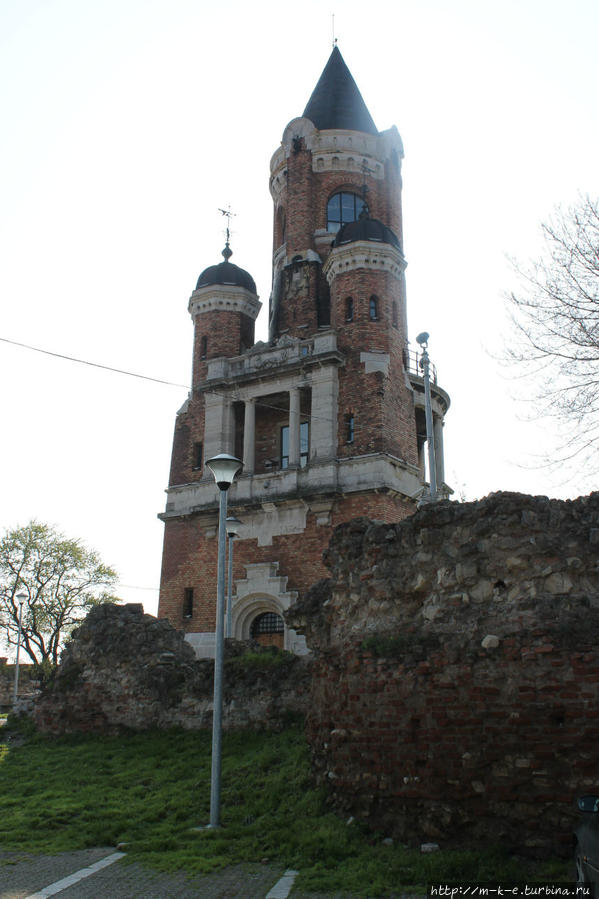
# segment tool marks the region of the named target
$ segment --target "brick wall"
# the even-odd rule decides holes
[[[205,379],[207,367],[205,362],[202,358],[202,338],[206,337],[206,360],[221,357],[233,357],[238,355],[253,346],[255,323],[250,317],[240,312],[217,309],[195,316],[195,323],[193,359],[194,368],[193,383],[195,387]]]
[[[184,519],[168,520],[165,525],[160,603],[160,615],[169,619],[172,624],[191,633],[214,631],[216,610],[217,547],[217,511],[208,517],[199,515]],[[287,590],[303,592],[328,573],[323,561],[323,553],[336,526],[363,513],[381,521],[391,522],[400,520],[413,512],[414,506],[386,493],[339,497],[334,501],[330,525],[318,525],[314,514],[307,514],[306,529],[302,533],[273,536],[272,545],[259,546],[256,539],[237,539],[235,543],[233,580],[246,578],[246,565],[263,562],[279,562],[278,576],[288,577]],[[183,619],[184,592],[187,587],[194,589],[194,613],[191,619]],[[229,511],[243,520],[244,512],[241,508],[231,507]],[[212,530],[213,536],[205,536],[208,529]]]
[[[599,621],[599,493],[568,502],[511,494],[495,494],[478,503],[443,503],[422,510],[399,524],[381,525],[362,519],[337,528],[325,557],[331,578],[315,586],[286,615],[289,624],[304,634],[316,655],[308,728],[318,780],[327,786],[335,808],[362,818],[407,842],[434,840],[444,845],[493,843],[537,853],[570,851],[576,796],[599,789],[595,748],[599,734],[599,651],[595,642]]]

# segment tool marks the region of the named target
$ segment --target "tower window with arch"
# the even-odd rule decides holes
[[[377,321],[379,318],[379,305],[378,298],[374,295],[370,297],[369,304],[369,317],[371,321]]]
[[[207,357],[207,336],[202,336],[200,343],[200,359],[204,361]]]
[[[353,322],[354,318],[354,302],[352,297],[347,297],[345,303],[345,322]]]
[[[394,328],[399,328],[398,311],[398,306],[397,301],[393,301],[392,306],[392,324]]]
[[[363,198],[357,194],[349,192],[340,192],[333,195],[329,200],[327,206],[327,230],[332,233],[336,233],[343,225],[357,220],[365,205]]]

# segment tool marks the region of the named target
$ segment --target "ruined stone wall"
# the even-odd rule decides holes
[[[7,664],[6,658],[0,658],[0,712],[6,712],[12,709],[13,704],[15,669],[15,664]],[[19,698],[31,697],[36,694],[39,688],[39,684],[37,671],[31,663],[21,661],[19,671],[19,675],[18,694]]]
[[[59,668],[36,702],[33,714],[37,726],[44,732],[58,734],[78,731],[112,733],[125,729],[143,730],[156,727],[210,728],[212,723],[213,679],[214,661],[197,661],[193,649],[168,622],[143,613],[142,605],[105,605],[93,608],[63,652]],[[309,680],[309,662],[289,654],[235,641],[226,641],[224,676],[223,728],[247,727],[278,729],[293,715],[303,713],[308,698]]]
[[[305,634],[310,648],[315,651],[308,731],[317,778],[328,787],[335,808],[364,819],[405,841],[433,840],[442,843],[499,843],[531,851],[570,851],[575,797],[599,788],[599,646],[599,494],[567,502],[513,494],[495,494],[477,503],[443,503],[425,508],[396,525],[358,519],[337,528],[325,558],[331,577],[319,583],[287,613],[288,624]]]

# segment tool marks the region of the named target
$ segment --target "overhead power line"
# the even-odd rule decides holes
[[[94,362],[51,351],[24,343],[0,337],[0,341],[46,355],[85,365],[144,380],[185,389],[190,390],[189,385],[185,385],[178,383],[156,378]]]
[[[0,337],[0,341],[46,355],[120,374],[156,383],[185,389],[191,391],[190,386],[129,371],[51,351],[6,338]],[[228,399],[233,399],[238,401],[242,399],[239,391],[234,389],[227,393],[217,390],[211,390],[210,393]],[[267,402],[263,399],[256,398],[256,405],[283,413],[289,410],[285,407],[281,407]],[[318,415],[310,412],[301,414],[304,420],[318,420],[331,423],[332,419],[327,416]]]

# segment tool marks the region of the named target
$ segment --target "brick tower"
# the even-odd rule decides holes
[[[261,306],[252,276],[231,262],[228,240],[220,264],[209,267],[200,276],[188,304],[195,329],[191,394],[177,415],[166,509],[161,515],[165,528],[159,614],[184,630],[199,656],[213,654],[215,628],[218,500],[216,485],[204,461],[222,451],[243,458],[244,470],[229,491],[229,512],[243,521],[234,551],[233,594],[233,637],[276,644],[296,652],[306,651],[302,637],[286,627],[281,616],[298,594],[327,573],[321,559],[334,527],[361,514],[391,523],[412,513],[425,487],[425,426],[423,380],[416,355],[408,350],[401,205],[402,142],[396,127],[379,133],[339,50],[335,47],[302,116],[290,122],[271,161],[270,188],[274,203],[273,276],[269,313],[269,342],[254,344],[254,323]],[[433,378],[432,392],[437,484],[443,485],[442,425],[450,400]]]

